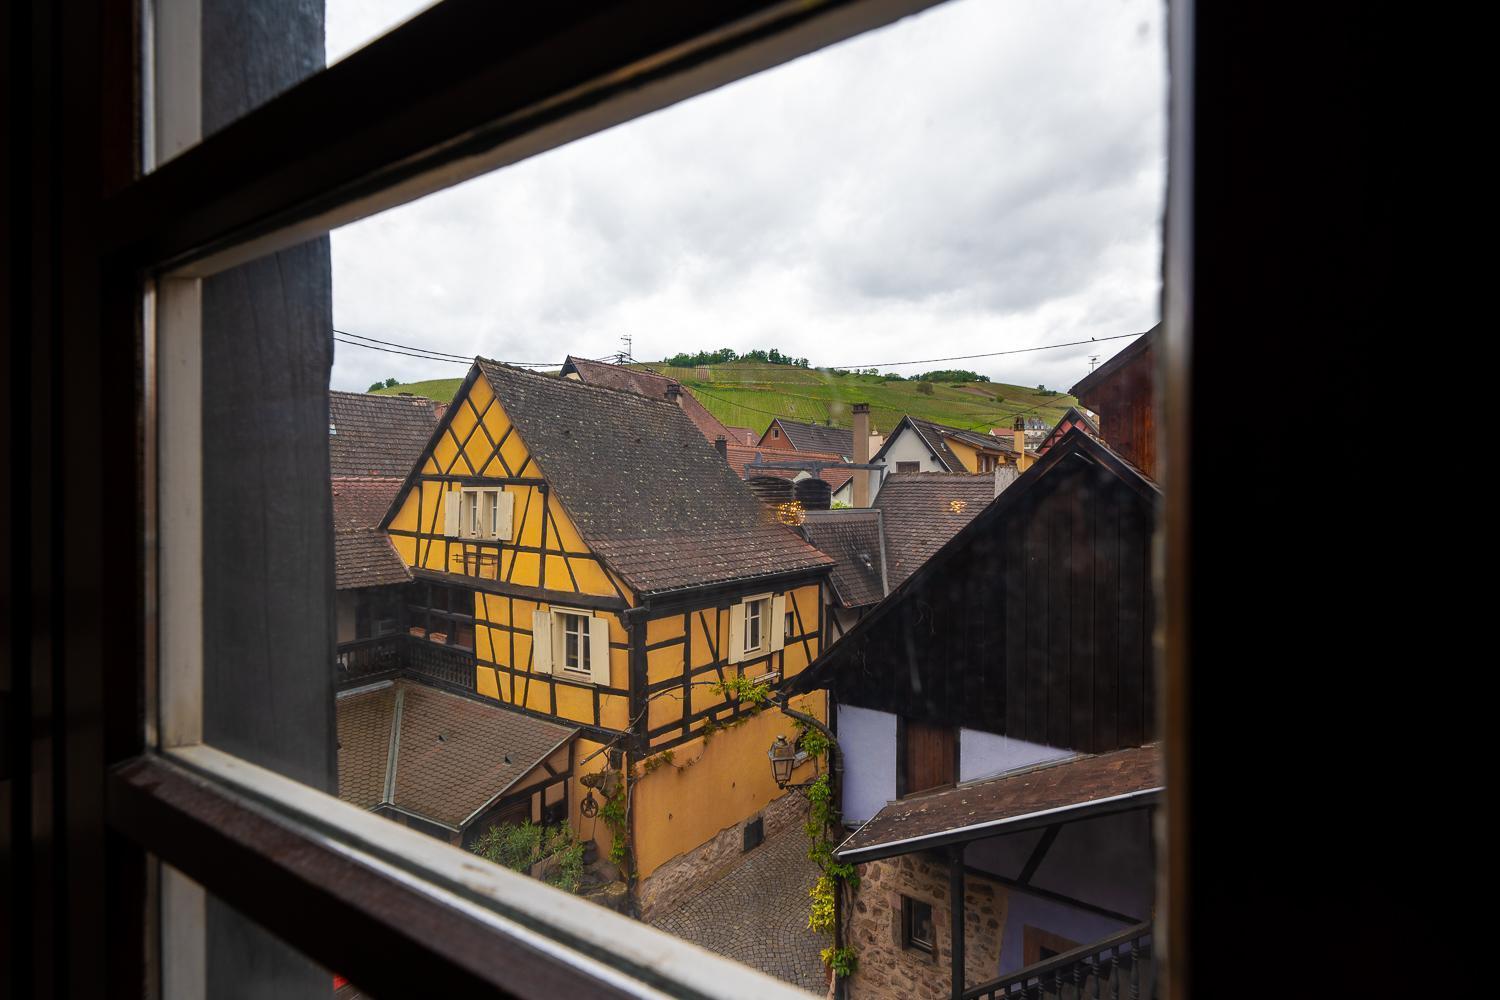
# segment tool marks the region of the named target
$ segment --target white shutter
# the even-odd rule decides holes
[[[589,656],[593,684],[604,686],[608,686],[611,678],[610,666],[609,623],[607,618],[596,616],[589,619]]]
[[[784,649],[785,637],[786,598],[784,593],[775,596],[771,602],[772,612],[769,624],[770,632],[770,648],[773,651]]]
[[[496,536],[498,540],[507,541],[512,541],[513,519],[515,500],[515,494],[508,491],[502,491],[498,493],[497,504],[497,529]]]
[[[732,606],[729,610],[730,617],[729,638],[729,648],[726,660],[730,663],[737,663],[742,661],[744,657],[745,604],[740,603]]]
[[[553,673],[553,656],[552,615],[546,611],[535,611],[532,617],[532,673],[549,674]]]
[[[444,525],[443,534],[449,537],[458,537],[461,533],[461,505],[462,495],[461,491],[455,490],[444,493]]]

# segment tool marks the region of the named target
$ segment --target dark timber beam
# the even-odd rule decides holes
[[[966,910],[965,887],[964,844],[957,844],[949,847],[950,945],[951,967],[951,986],[950,995],[953,1000],[961,1000],[965,985],[965,914]]]
[[[1029,885],[1037,870],[1055,841],[1063,824],[1053,824],[1045,829],[1042,835],[1024,866],[1017,880],[1019,885]]]

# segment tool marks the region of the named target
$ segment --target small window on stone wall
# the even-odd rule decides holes
[[[743,832],[743,841],[742,852],[747,852],[762,843],[764,836],[764,828],[763,817],[758,817],[744,825]]]
[[[902,896],[902,947],[932,955],[934,951],[934,927],[932,907],[929,903]]]

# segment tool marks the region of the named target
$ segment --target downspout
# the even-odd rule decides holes
[[[840,807],[841,814],[842,757],[835,734],[831,728],[814,716],[791,709],[788,704],[790,695],[783,694],[773,695],[773,702],[784,715],[813,727],[827,738],[829,747],[830,796]],[[844,887],[841,882],[835,895],[833,948],[838,949],[844,947],[842,911],[844,907]],[[835,974],[834,991],[834,1000],[848,1000],[848,984],[846,979]],[[828,700],[830,715],[833,709],[831,692]]]

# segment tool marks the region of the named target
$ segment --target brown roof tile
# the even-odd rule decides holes
[[[667,386],[682,385],[676,380],[653,372],[568,356],[561,373],[577,372],[580,381],[585,384],[631,392],[654,399],[665,399]],[[713,442],[721,435],[732,442],[737,440],[735,434],[715,417],[684,386],[680,406],[707,440]]]
[[[834,591],[840,602],[846,608],[861,607],[878,603],[885,595],[884,547],[881,536],[881,514],[878,509],[855,510],[806,511],[801,529],[810,542],[836,560],[831,579]]]
[[[378,527],[402,486],[403,479],[398,477],[382,478],[333,476],[331,482],[335,531],[365,530]]]
[[[331,391],[329,395],[330,417],[329,451],[331,476],[405,477],[420,456],[436,426],[437,416],[433,401],[419,397],[391,396]]]
[[[642,395],[546,376],[479,358],[478,365],[589,546],[639,594],[651,594],[831,566],[831,560],[779,522],[759,503],[677,405]]]
[[[575,728],[548,722],[497,705],[405,681],[399,681],[379,688],[351,693],[337,699],[339,780],[340,797],[368,809],[384,803],[455,829],[461,829],[473,816],[541,763],[548,754],[577,733]],[[393,781],[387,775],[393,725],[399,713],[399,730]]]
[[[852,430],[825,424],[807,423],[778,418],[774,421],[780,425],[788,442],[798,451],[817,452],[837,454],[846,460],[852,460],[853,450]]]
[[[378,529],[335,532],[335,549],[336,590],[346,590],[409,582],[413,578],[410,570],[399,556],[387,535]]]
[[[1154,744],[1102,754],[1074,757],[937,792],[891,802],[841,844],[835,854],[854,861],[866,861],[926,849],[936,837],[951,842],[1005,833],[1007,823],[1051,811],[1085,808],[1119,796],[1148,793],[1163,787],[1164,773],[1159,746]]]
[[[893,591],[994,499],[994,478],[991,474],[943,473],[890,473],[883,482],[873,505],[882,511],[886,548],[888,584]]]
[[[820,469],[817,475],[835,491],[842,488],[852,477],[853,471],[840,467],[844,462],[840,455],[825,453],[780,450],[742,446],[731,442],[726,445],[727,460],[732,470],[744,480],[756,475],[770,476],[791,480],[796,479],[804,470],[785,468],[767,468],[747,471],[746,466],[767,462],[787,462],[803,460],[821,460],[840,463],[840,466],[828,466]]]

